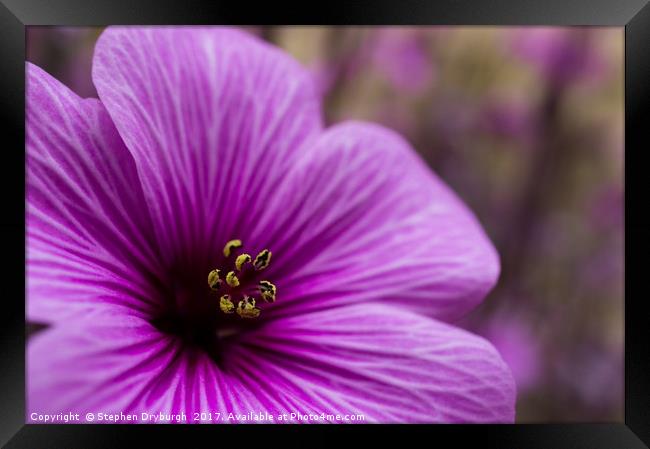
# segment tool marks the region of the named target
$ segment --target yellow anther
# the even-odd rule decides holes
[[[208,276],[208,283],[209,287],[213,290],[218,290],[220,287],[222,281],[221,280],[219,276],[221,270],[215,269],[211,271],[210,272]]]
[[[237,309],[237,314],[242,318],[246,318],[248,319],[253,318],[257,318],[260,314],[261,310],[255,306],[255,299],[244,296],[243,300],[239,301]]]
[[[223,253],[225,257],[229,257],[233,249],[234,249],[238,248],[242,246],[242,244],[241,240],[237,239],[233,240],[231,240],[226,243],[223,250]]]
[[[259,285],[259,289],[262,299],[267,302],[274,302],[276,298],[276,286],[268,281],[260,281]]]
[[[220,299],[220,308],[223,313],[230,314],[234,312],[235,308],[235,306],[231,299],[230,295],[225,294],[227,295],[223,295]]]
[[[272,254],[268,249],[264,249],[257,255],[253,263],[254,267],[258,271],[262,270],[268,266],[270,262]]]
[[[208,273],[208,285],[214,292],[224,289],[229,293],[220,295],[219,305],[221,312],[225,314],[232,314],[236,312],[242,318],[250,319],[259,317],[261,310],[256,304],[256,299],[245,294],[242,292],[251,292],[251,288],[245,278],[246,264],[252,264],[255,270],[260,271],[268,267],[273,253],[267,249],[260,251],[254,259],[247,253],[233,252],[238,248],[242,248],[242,241],[238,239],[227,241],[223,249],[223,253],[226,258],[233,256],[234,264],[232,271],[222,270],[226,275],[222,278],[220,269],[214,269]],[[275,302],[277,290],[275,285],[269,281],[264,280],[259,282],[257,289],[262,300],[266,302]],[[233,292],[237,292],[236,297],[239,301],[233,299]],[[232,258],[225,266],[232,266]]]
[[[242,270],[242,266],[247,263],[251,262],[252,259],[250,255],[245,253],[240,255],[236,258],[235,265],[237,270],[240,271]]]
[[[239,279],[238,279],[234,271],[231,271],[227,273],[226,278],[226,283],[231,287],[236,287],[240,285]]]

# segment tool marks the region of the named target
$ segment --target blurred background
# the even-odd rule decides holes
[[[379,122],[400,132],[476,214],[501,255],[502,271],[500,282],[481,306],[460,324],[492,341],[512,369],[518,386],[517,422],[623,421],[623,280],[623,163],[624,159],[623,28],[397,27],[261,27],[246,29],[283,48],[309,68],[324,99],[324,111],[328,124],[351,118]],[[27,39],[27,57],[82,96],[96,96],[90,75],[93,48],[101,28],[29,27]]]

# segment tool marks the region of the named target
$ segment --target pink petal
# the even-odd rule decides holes
[[[39,68],[28,63],[26,68],[27,76],[26,121],[27,169],[27,310],[29,319],[46,322],[55,321],[100,303],[121,304],[140,311],[151,309],[150,296],[152,286],[142,273],[157,273],[157,254],[151,238],[151,224],[146,210],[133,159],[124,146],[101,103],[94,99],[82,100]]]
[[[56,326],[33,337],[28,344],[27,356],[28,412],[44,413],[127,412],[138,412],[143,406],[152,410],[173,410],[174,387],[183,388],[176,375],[187,363],[187,357],[178,341],[157,331],[145,320],[119,311],[107,309],[91,311],[83,320],[71,320],[63,326]],[[161,383],[165,385],[165,396],[155,393]]]
[[[28,349],[28,413],[158,413],[169,414],[184,413],[191,419],[194,412],[219,412],[223,417],[227,414],[270,413],[277,417],[280,413],[363,415],[363,422],[480,423],[513,422],[515,392],[511,374],[493,347],[483,339],[451,326],[411,313],[380,305],[357,305],[269,322],[263,328],[224,342],[225,353],[218,365],[204,353],[158,332],[145,320],[121,313],[93,312],[85,319],[45,331],[31,340]]]
[[[263,409],[256,397],[258,393],[242,380],[223,370],[206,353],[195,347],[185,344],[178,338],[161,333],[146,320],[114,308],[90,311],[85,318],[46,330],[30,339],[27,350],[27,403],[28,418],[31,413],[47,414],[72,413],[84,413],[135,414],[140,418],[143,412],[154,414],[185,414],[191,419],[194,412],[230,412],[240,414]],[[171,422],[168,417],[161,422]]]
[[[446,320],[458,318],[479,303],[496,282],[499,271],[498,255],[474,216],[438,177],[432,172],[403,139],[391,131],[376,125],[350,122],[331,127],[296,162],[262,212],[258,211],[251,233],[257,239],[265,238],[274,254],[272,264],[263,274],[278,284],[278,298],[272,313],[296,313],[296,307],[304,311],[359,302],[380,301],[399,305]]]
[[[489,423],[514,422],[515,388],[511,373],[494,348],[485,340],[458,328],[392,307],[368,304],[340,308],[286,318],[271,322],[257,332],[252,332],[242,337],[225,358],[227,367],[234,376],[258,386],[257,397],[263,406],[273,401],[278,402],[276,408],[303,413],[362,414],[367,422],[396,423]]]
[[[242,223],[261,209],[302,145],[321,130],[320,104],[307,71],[281,51],[243,32],[221,27],[161,27],[111,28],[104,32],[96,45],[93,70],[93,78],[99,94],[136,162],[155,227],[155,232],[165,260],[180,260],[182,265],[196,264],[197,270],[202,270],[211,263],[216,263],[225,241],[241,237]]]

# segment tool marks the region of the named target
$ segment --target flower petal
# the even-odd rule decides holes
[[[308,73],[281,51],[243,32],[222,27],[158,27],[118,28],[110,27],[102,34],[96,46],[93,67],[93,78],[99,94],[136,161],[155,226],[156,236],[166,259],[177,257],[183,259],[184,265],[197,263],[198,252],[216,260],[226,240],[239,238],[240,224],[253,211],[260,210],[304,142],[321,130],[320,106]]]
[[[95,311],[85,319],[44,331],[30,340],[28,347],[28,413],[140,413],[186,414],[190,421],[195,412],[219,412],[225,423],[249,419],[235,416],[253,413],[271,413],[276,419],[281,413],[363,415],[363,422],[476,423],[513,422],[515,390],[511,374],[492,346],[484,340],[467,332],[416,314],[381,305],[358,305],[276,320],[255,331],[239,336],[227,345],[219,365],[201,351],[157,331],[146,321],[129,314]]]
[[[279,300],[274,304],[274,313],[295,313],[295,306],[308,310],[358,302],[379,301],[393,303],[446,320],[456,319],[479,303],[496,282],[499,271],[498,255],[476,219],[457,197],[424,163],[403,139],[391,131],[376,125],[350,122],[335,126],[324,133],[294,165],[265,208],[256,214],[256,226],[251,234],[265,238],[273,249],[274,261],[264,274],[277,283]]]
[[[485,340],[458,328],[412,313],[387,306],[369,304],[344,307],[271,321],[258,331],[249,333],[240,338],[230,354],[225,357],[225,365],[234,377],[250,380],[258,384],[257,398],[263,404],[277,402],[276,408],[303,413],[364,414],[366,422],[397,423],[489,423],[514,422],[515,388],[511,373],[494,348]]]
[[[33,413],[41,414],[76,413],[84,413],[136,414],[142,423],[142,413],[167,415],[185,413],[190,423],[194,422],[194,413],[221,413],[225,420],[219,421],[214,414],[213,422],[237,422],[226,420],[224,414],[229,413],[244,415],[254,410],[259,412],[273,406],[273,402],[263,403],[257,399],[257,391],[250,387],[249,381],[240,379],[224,370],[204,352],[197,348],[183,344],[180,339],[160,332],[144,319],[116,309],[97,309],[88,313],[86,319],[78,320],[43,331],[30,340],[27,349],[27,386],[28,418]],[[174,420],[163,416],[160,422],[169,422]]]
[[[50,322],[100,303],[108,303],[126,305],[142,311],[152,306],[149,302],[151,285],[141,273],[156,273],[158,260],[150,234],[151,224],[146,210],[133,159],[124,146],[101,103],[95,99],[82,100],[64,86],[36,66],[28,63],[26,68],[27,82],[26,117],[27,175],[27,316],[34,321]]]
[[[27,349],[27,396],[29,413],[69,413],[104,412],[109,413],[172,410],[173,388],[184,388],[173,374],[187,364],[187,359],[182,350],[182,346],[176,339],[162,334],[141,318],[114,309],[96,310],[88,312],[85,319],[71,321],[64,326],[58,326],[42,332],[30,339]],[[156,387],[160,382],[171,390],[167,395],[155,395]]]
[[[28,421],[32,413],[40,414],[79,413],[83,417],[86,413],[137,414],[140,422],[153,422],[141,420],[142,413],[167,415],[185,413],[189,423],[195,422],[193,413],[213,413],[212,422],[238,422],[239,418],[227,419],[226,413],[241,415],[263,411],[278,412],[277,401],[268,398],[261,401],[254,381],[237,377],[219,365],[204,352],[196,347],[184,344],[179,338],[162,333],[145,320],[123,309],[92,309],[83,320],[70,320],[65,326],[56,326],[41,332],[30,339],[27,349],[27,405]],[[169,422],[174,420],[163,416],[160,422]],[[222,413],[218,419],[215,412]]]

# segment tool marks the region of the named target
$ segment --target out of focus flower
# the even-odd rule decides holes
[[[601,77],[606,67],[604,62],[597,50],[591,43],[585,31],[568,28],[547,28],[541,27],[516,30],[510,35],[512,47],[516,55],[536,66],[543,76],[554,84],[564,84],[578,79],[585,80],[595,80]]]
[[[430,55],[425,47],[421,36],[417,33],[396,29],[381,29],[372,35],[370,45],[371,59],[375,66],[396,89],[411,92],[418,92],[430,86],[435,80],[435,69]]]
[[[236,30],[216,28],[127,28],[108,28],[96,43],[92,75],[100,99],[82,100],[38,67],[27,64],[27,226],[28,319],[51,325],[31,339],[28,346],[28,409],[40,413],[79,412],[190,414],[197,411],[246,413],[361,414],[370,422],[513,422],[515,392],[510,371],[488,341],[448,324],[476,306],[495,283],[499,270],[498,255],[471,213],[398,135],[377,125],[350,122],[323,129],[319,101],[308,73],[280,50]]]
[[[519,392],[531,389],[539,382],[542,367],[541,360],[541,354],[539,344],[527,321],[513,317],[507,317],[503,315],[496,315],[479,333],[489,340],[497,349],[512,371]]]
[[[515,140],[522,143],[531,143],[535,136],[536,121],[535,113],[530,104],[522,101],[495,101],[486,104],[483,109],[480,126],[484,132],[501,137]]]
[[[460,96],[442,94],[432,109],[432,121],[430,125],[434,130],[434,134],[440,145],[449,150],[453,151],[462,148],[462,144],[469,133],[476,129],[478,121],[477,112],[471,103]]]

